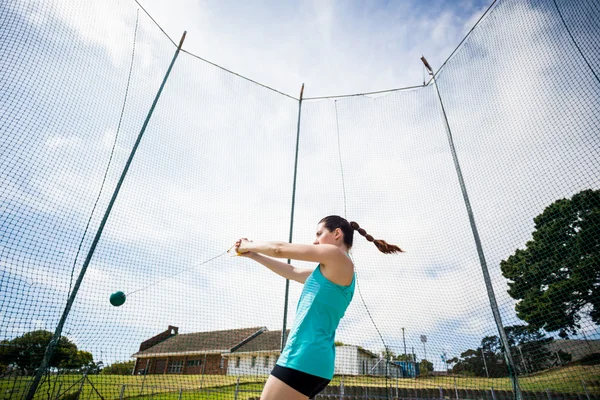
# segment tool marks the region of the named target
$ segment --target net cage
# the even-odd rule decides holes
[[[136,1],[106,2],[8,1],[0,3],[0,387],[2,398],[258,399],[293,325],[303,285],[283,278],[247,258],[227,256],[226,251],[238,237],[311,244],[320,218],[335,214],[359,223],[370,235],[400,246],[405,253],[387,256],[356,233],[351,253],[356,272],[354,297],[336,331],[334,377],[317,399],[600,399],[600,7],[597,1],[497,0],[427,85],[379,94],[298,99],[232,73],[180,48]],[[315,269],[315,263],[293,261],[294,266]]]

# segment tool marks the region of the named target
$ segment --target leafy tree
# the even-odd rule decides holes
[[[518,249],[506,260],[501,261],[502,274],[509,280],[509,295],[518,302],[515,307],[518,317],[533,327],[544,329],[549,332],[558,331],[563,338],[578,331],[582,317],[590,318],[596,324],[600,324],[600,190],[586,190],[576,194],[570,199],[562,199],[553,203],[534,219],[535,227],[532,240],[527,242],[525,249]]]
[[[400,354],[395,357],[395,361],[415,361],[416,359],[416,355],[414,354],[410,354],[411,353],[404,355],[405,354]]]
[[[388,349],[385,349],[380,351],[381,356],[387,360],[395,360],[397,356],[396,355],[393,351]]]
[[[73,353],[72,353],[70,358],[61,364],[61,368],[72,369],[77,369],[84,368],[89,370],[94,369],[96,365],[93,360],[93,356],[90,352],[79,350],[77,350]]]
[[[557,365],[563,365],[571,361],[570,354],[560,351],[557,355],[549,350],[549,345],[554,339],[545,336],[540,330],[525,325],[505,326],[505,331],[513,360],[518,373],[525,374],[536,372]],[[504,349],[498,336],[487,336],[482,339],[481,344],[476,350],[470,349],[461,354],[460,359],[456,358],[447,361],[454,364],[452,372],[468,375],[498,377],[507,376],[508,372],[503,355]]]
[[[11,340],[3,340],[0,349],[0,364],[8,366],[13,365],[17,368],[29,374],[33,374],[35,370],[41,363],[47,346],[53,336],[51,332],[44,330],[39,330],[30,332]],[[93,358],[90,352],[78,351],[77,346],[66,337],[61,337],[49,364],[50,367],[76,369],[92,362]]]
[[[503,356],[499,353],[485,349],[484,347],[479,347],[475,350],[471,349],[467,350],[460,355],[460,358],[454,358],[447,361],[454,364],[451,371],[454,373],[471,376],[479,376],[484,377],[488,375],[491,377],[504,377],[508,375]],[[482,343],[489,344],[491,337],[487,337],[482,340]]]
[[[424,376],[430,375],[428,374],[433,371],[434,368],[433,363],[425,359],[422,359],[420,362],[420,374]]]
[[[123,362],[116,362],[108,366],[104,367],[101,372],[101,374],[122,375],[132,375],[135,364],[135,361],[125,361]]]

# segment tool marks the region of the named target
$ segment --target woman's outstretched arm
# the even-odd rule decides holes
[[[276,258],[283,258],[321,263],[326,265],[344,263],[347,257],[338,246],[328,244],[312,245],[298,244],[283,242],[252,242],[245,239],[240,239],[236,247],[237,253],[253,252]]]
[[[313,271],[309,269],[295,267],[291,265],[265,256],[254,252],[248,252],[243,254],[243,256],[251,259],[263,265],[279,275],[287,279],[296,281],[303,284],[307,278]]]

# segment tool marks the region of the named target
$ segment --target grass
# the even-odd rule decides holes
[[[548,390],[560,393],[585,393],[581,380],[586,381],[587,388],[590,393],[600,394],[600,388],[597,383],[600,379],[600,366],[568,366],[548,370],[532,375],[519,377],[520,386],[522,391],[531,391],[544,392]],[[490,378],[455,376],[430,376],[413,379],[398,379],[398,388],[427,389],[436,389],[440,387],[447,389],[456,389],[479,390],[488,390],[492,387],[496,390],[512,390],[512,381],[508,378]],[[380,378],[365,376],[344,377],[344,385],[349,386],[386,386],[385,378]],[[334,377],[331,385],[339,385],[342,377]],[[394,378],[392,383],[388,381],[388,385],[397,386]]]
[[[148,399],[179,399],[180,389],[182,399],[213,399],[234,400],[237,376],[211,375],[148,375],[145,380],[143,376],[103,375],[90,375],[83,386],[83,399],[98,398],[93,386],[104,399],[118,399],[122,389],[125,398]],[[415,379],[399,379],[363,376],[341,377],[335,376],[330,386],[339,386],[343,378],[345,386],[387,386],[416,389],[437,389],[441,387],[445,389],[488,390],[492,387],[496,390],[512,390],[512,381],[508,378],[489,378],[454,376],[439,376],[419,377]],[[581,380],[586,380],[587,389],[590,394],[600,395],[600,366],[569,366],[553,369],[532,375],[519,377],[522,391],[544,392],[548,390],[558,393],[585,393]],[[39,386],[36,398],[55,398],[59,388],[62,394],[69,388],[68,392],[76,392],[81,385],[81,375],[61,375],[51,377]],[[31,378],[27,377],[19,377],[18,379],[0,378],[0,398],[22,398]],[[241,376],[239,383],[238,400],[243,400],[259,396],[267,376]]]

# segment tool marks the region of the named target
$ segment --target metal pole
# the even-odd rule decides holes
[[[150,359],[148,359],[146,364],[146,368],[144,370],[144,374],[143,379],[140,390],[140,396],[142,395],[144,387],[146,376],[148,372],[149,362],[150,364]]]
[[[300,94],[298,111],[297,130],[295,154],[294,173],[293,184],[292,201],[290,221],[289,239],[289,243],[292,243],[293,233],[293,228],[295,205],[297,174],[298,159],[299,147],[300,129],[304,84],[302,84]],[[286,341],[287,319],[289,292],[289,280],[286,279],[285,291],[284,310],[281,339],[281,352],[284,349]],[[288,258],[288,264],[291,264],[291,260]]]
[[[234,400],[238,400],[239,386],[240,381],[240,377],[238,374],[237,378],[235,390],[234,396]]]
[[[402,327],[402,333],[404,348],[404,352],[405,360],[403,361],[408,361],[407,358],[407,352],[405,338],[405,329],[406,328]]]
[[[396,365],[396,398],[400,397],[399,396],[399,366]]]
[[[62,387],[62,383],[63,382],[59,383],[58,390],[55,398],[56,400],[59,399],[60,395],[60,392]],[[589,399],[589,396],[588,397]]]
[[[44,357],[30,386],[26,398],[29,400],[33,399],[41,379],[48,367],[51,358],[59,341],[65,323],[71,308],[101,236],[106,223],[137,149],[145,131],[153,112],[179,53],[186,36],[186,32],[184,32],[181,38],[180,42],[150,109],[126,164],[103,217],[76,282],[70,295],[60,320],[57,326],[53,337],[47,346],[45,352]]]
[[[517,347],[519,351],[521,358],[522,363],[524,367],[526,374],[529,374],[524,357],[522,352],[521,345],[518,345]]]
[[[457,400],[459,399],[458,389],[457,388],[456,377],[454,377],[454,383],[455,395]]]
[[[487,378],[489,378],[489,374],[486,361],[484,351],[482,347],[481,350],[481,351],[484,365],[486,373]]]
[[[432,81],[437,93],[445,123],[445,127],[452,156],[459,181],[470,224],[480,262],[490,304],[492,312],[499,334],[501,342],[505,350],[504,355],[512,382],[516,400],[522,400],[522,397],[514,362],[510,350],[509,342],[506,335],[497,303],[485,257],[467,191],[465,182],[463,177],[455,148],[451,130],[438,86],[435,79],[435,74],[425,58],[421,57],[422,61],[432,77]]]
[[[122,400],[124,399],[124,394],[126,386],[127,385],[123,384],[120,391],[119,399]]]
[[[582,379],[582,385],[586,394],[588,400],[590,400],[590,396],[586,385],[585,382],[586,381]]]

